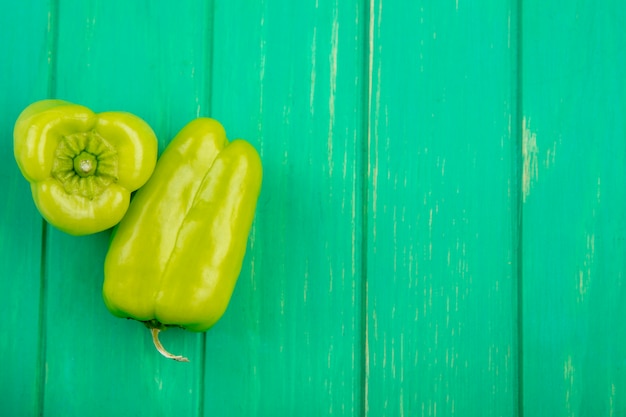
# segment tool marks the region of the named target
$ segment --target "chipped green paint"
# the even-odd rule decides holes
[[[617,0],[595,3],[529,0],[444,2],[367,0],[290,2],[234,0],[132,1],[27,0],[0,5],[0,86],[1,172],[5,196],[0,231],[0,414],[9,416],[104,415],[165,416],[243,415],[248,416],[620,416],[626,408],[626,302],[626,93],[626,39],[621,34],[626,11]],[[233,136],[249,139],[261,153],[266,175],[242,273],[225,316],[212,330],[202,336],[172,329],[161,335],[170,350],[189,354],[189,365],[161,359],[143,329],[110,316],[101,299],[102,267],[110,233],[75,239],[44,225],[12,158],[11,129],[22,107],[47,96],[80,102],[96,110],[127,110],[145,119],[157,133],[161,152],[179,129],[196,116],[215,116]]]
[[[522,156],[523,160],[522,183],[522,188],[523,200],[526,201],[534,182],[538,180],[539,168],[539,160],[538,162],[539,150],[537,144],[537,140],[536,133],[533,133],[530,128],[530,121],[525,118],[522,121]]]

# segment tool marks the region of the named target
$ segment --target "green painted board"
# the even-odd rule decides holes
[[[41,357],[42,290],[41,267],[43,221],[33,205],[28,184],[19,173],[13,158],[12,136],[13,124],[22,109],[32,101],[45,97],[48,93],[48,66],[49,34],[46,30],[49,3],[25,0],[18,9],[3,3],[0,7],[0,90],[0,180],[3,196],[0,210],[0,316],[0,413],[9,416],[25,416],[36,415],[41,406],[41,383],[43,379]],[[41,29],[32,34],[33,26]],[[30,24],[15,24],[26,21]]]
[[[527,415],[604,416],[624,415],[626,408],[626,350],[626,312],[624,300],[626,293],[626,177],[623,170],[626,165],[626,35],[623,26],[626,14],[621,2],[554,2],[526,1],[523,7],[523,119],[523,330],[523,377],[524,409]]]
[[[45,402],[43,412],[50,415],[89,415],[95,403],[99,403],[102,415],[166,416],[174,414],[193,415],[199,412],[203,336],[179,331],[168,332],[162,339],[170,350],[187,354],[195,363],[191,366],[179,366],[156,355],[148,331],[139,323],[114,319],[105,309],[101,298],[102,268],[109,237],[108,232],[77,239],[49,228],[46,245],[48,256],[46,275],[48,286],[45,316],[47,330]],[[207,74],[203,35],[209,12],[203,5],[187,8],[167,2],[154,3],[150,8],[136,2],[77,2],[60,7],[56,18],[57,38],[55,61],[56,96],[87,105],[97,111],[121,110],[134,112],[152,125],[160,140],[161,149],[185,123],[206,110],[208,95],[204,82],[193,77],[195,66],[199,74]],[[177,32],[178,44],[169,44],[167,33]]]
[[[361,5],[357,1],[295,2],[268,1],[256,3],[244,0],[217,3],[214,16],[212,105],[211,112],[236,137],[246,137],[259,149],[265,168],[264,181],[246,264],[228,314],[207,337],[205,409],[207,414],[251,415],[359,415],[362,407],[361,388],[361,254],[361,162],[362,114],[360,110],[362,63]]]
[[[517,408],[517,308],[515,292],[517,286],[515,241],[518,231],[516,227],[516,139],[510,124],[515,112],[515,58],[511,18],[515,12],[507,2],[493,1],[480,4],[417,2],[391,3],[375,1],[370,12],[370,87],[369,92],[367,260],[366,389],[368,416],[515,415]]]
[[[252,1],[78,0],[26,1],[0,5],[0,170],[3,187],[0,234],[0,416],[324,416],[621,416],[626,411],[626,329],[623,299],[626,295],[626,123],[626,15],[618,0],[600,2],[460,0],[442,2],[369,0]],[[127,110],[144,118],[156,131],[161,152],[179,129],[196,116],[213,116],[222,122],[230,138],[245,137],[260,151],[264,165],[264,182],[241,276],[226,315],[213,329],[201,335],[172,329],[161,336],[168,349],[192,359],[186,365],[161,358],[143,325],[109,315],[101,299],[102,267],[111,231],[78,238],[67,235],[42,222],[12,155],[12,128],[17,115],[30,101],[57,96],[98,110]]]

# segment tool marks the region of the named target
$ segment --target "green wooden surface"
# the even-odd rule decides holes
[[[626,10],[615,2],[546,2],[530,0],[524,3],[523,114],[524,173],[523,236],[523,328],[524,408],[531,415],[614,416],[626,415],[626,333],[624,300],[626,285],[626,180],[623,172],[626,165],[626,35],[622,22],[626,21]]]
[[[516,339],[515,256],[512,245],[516,231],[512,226],[516,192],[511,189],[514,171],[515,138],[509,126],[515,102],[512,87],[515,62],[509,44],[511,7],[497,0],[481,5],[419,4],[375,2],[370,16],[371,90],[369,97],[367,295],[366,331],[368,356],[366,385],[370,416],[427,415],[478,415],[479,406],[487,407],[494,415],[514,415],[516,411],[517,343]]]
[[[33,0],[0,4],[0,170],[4,197],[0,215],[0,416],[453,416],[626,416],[626,178],[622,172],[626,164],[626,11],[619,2],[511,0],[452,1],[324,0],[293,2],[265,0],[165,1]],[[264,183],[244,265],[231,303],[223,319],[205,335],[171,329],[161,338],[170,350],[190,357],[188,365],[166,360],[156,353],[143,325],[110,316],[101,299],[102,269],[109,231],[76,239],[42,222],[12,155],[12,126],[20,111],[31,101],[56,96],[100,110],[126,110],[145,118],[158,134],[160,151],[186,122],[199,115],[219,118],[231,138],[244,137],[259,149],[265,168]]]

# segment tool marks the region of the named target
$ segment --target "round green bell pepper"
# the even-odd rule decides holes
[[[204,332],[218,321],[226,310],[240,272],[262,180],[262,169],[260,157],[252,145],[241,139],[228,142],[224,129],[217,121],[207,118],[198,118],[186,125],[166,148],[149,180],[134,196],[127,214],[115,229],[105,261],[103,295],[106,306],[116,316],[135,319],[142,322],[151,329],[155,346],[166,357],[182,361],[187,359],[169,354],[158,341],[158,332],[171,326],[181,327],[194,332]]]
[[[74,235],[84,235],[99,232],[112,227],[120,221],[128,209],[131,192],[139,188],[148,180],[156,164],[158,145],[155,134],[147,123],[138,117],[125,112],[108,112],[95,114],[88,108],[60,100],[42,100],[29,105],[18,117],[14,130],[14,155],[22,174],[31,184],[31,190],[35,204],[41,214],[50,224],[67,233]]]

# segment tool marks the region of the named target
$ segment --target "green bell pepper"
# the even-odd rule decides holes
[[[105,261],[104,272],[103,296],[106,307],[116,316],[141,321],[151,330],[155,346],[166,357],[185,362],[185,357],[169,354],[158,341],[159,331],[175,326],[196,332],[206,331],[218,321],[226,310],[240,272],[262,180],[262,168],[260,158],[253,146],[241,139],[228,141],[223,127],[214,119],[199,118],[192,121],[177,134],[158,161],[152,177],[135,195],[126,215],[115,229]]]
[[[14,128],[14,155],[23,176],[30,182],[34,203],[41,214],[50,224],[67,233],[74,235],[84,235],[99,232],[116,225],[124,215],[129,205],[131,192],[137,189],[147,181],[155,167],[158,147],[156,136],[148,124],[138,117],[128,113],[110,112],[95,114],[88,108],[60,100],[41,100],[30,105],[19,115]]]

